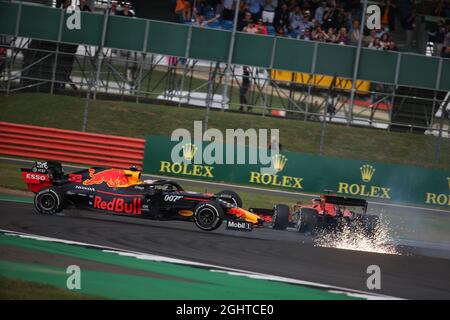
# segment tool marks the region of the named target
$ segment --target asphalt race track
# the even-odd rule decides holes
[[[402,248],[404,255],[391,255],[315,247],[310,238],[296,233],[269,229],[257,229],[250,233],[231,231],[221,228],[213,232],[205,232],[198,230],[192,223],[176,221],[156,221],[71,210],[66,210],[64,216],[48,216],[35,214],[32,204],[0,201],[0,228],[3,229],[101,245],[212,264],[343,287],[359,290],[368,291],[366,284],[367,277],[366,270],[369,265],[378,265],[381,269],[381,290],[376,290],[376,293],[407,299],[450,299],[450,260],[421,255],[406,248]]]

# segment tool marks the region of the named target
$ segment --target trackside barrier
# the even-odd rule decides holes
[[[133,138],[89,133],[36,126],[27,125],[4,122],[0,122],[0,154],[59,161],[93,165],[117,167],[118,168],[126,168],[132,165],[142,166],[145,143],[144,139]]]

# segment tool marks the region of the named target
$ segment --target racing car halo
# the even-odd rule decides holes
[[[211,231],[217,229],[225,219],[227,228],[249,231],[255,226],[262,225],[265,221],[261,217],[242,208],[242,201],[238,194],[230,190],[225,190],[215,194],[190,192],[186,191],[176,182],[169,180],[141,180],[141,172],[136,166],[129,169],[120,169],[97,167],[87,169],[76,172],[65,174],[60,162],[46,161],[35,163],[31,169],[21,168],[22,176],[30,191],[35,192],[34,205],[37,211],[42,214],[56,214],[66,208],[73,207],[106,212],[114,214],[164,220],[177,219],[193,221],[200,230]]]

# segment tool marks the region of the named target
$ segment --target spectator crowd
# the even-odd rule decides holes
[[[90,12],[95,11],[96,1],[92,0],[56,0],[56,7],[58,8],[62,7],[62,8],[66,9],[74,5],[77,8],[81,11]],[[114,15],[130,17],[134,17],[135,15],[134,11],[131,8],[131,3],[124,1],[111,1],[111,6],[109,9],[109,14]]]
[[[413,0],[386,0],[381,3],[381,28],[374,30],[369,30],[365,25],[361,34],[361,27],[363,5],[361,0],[242,0],[238,9],[236,0],[171,0],[178,20],[183,23],[192,23],[203,26],[220,27],[227,29],[231,29],[236,10],[238,10],[238,31],[278,36],[286,36],[311,41],[320,41],[348,45],[357,45],[360,40],[362,45],[376,50],[398,50],[393,34],[398,23],[405,35],[405,48],[411,45],[416,16],[416,8]],[[442,6],[438,13],[444,15],[446,11]],[[439,0],[429,0],[439,2]]]
[[[240,7],[236,8],[238,0],[170,0],[178,22],[232,30],[235,13],[238,9],[238,17],[237,30],[250,33],[295,38],[310,41],[317,41],[357,46],[360,40],[363,46],[376,50],[398,50],[395,35],[396,27],[404,37],[403,47],[409,48],[412,44],[413,32],[416,21],[416,12],[441,18],[432,29],[428,31],[429,42],[433,43],[433,54],[450,58],[450,8],[447,1],[441,0],[424,0],[417,3],[413,0],[383,0],[380,5],[381,13],[381,28],[369,30],[364,20],[364,27],[361,33],[361,23],[363,16],[363,4],[361,0],[240,0]],[[128,2],[122,1],[111,1],[110,14],[134,17],[134,13]],[[95,0],[57,0],[57,6],[67,7],[74,3],[83,11],[93,11]]]
[[[428,30],[429,41],[433,43],[434,46],[433,51],[435,55],[439,55],[443,57],[450,58],[450,23],[446,24],[444,20],[439,20],[436,24],[436,26],[429,31]]]

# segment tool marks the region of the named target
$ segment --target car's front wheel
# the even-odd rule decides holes
[[[273,227],[273,229],[281,230],[285,230],[287,227],[289,223],[289,215],[290,211],[289,206],[281,204],[277,204],[274,208],[274,213],[272,217]]]
[[[57,188],[51,187],[53,188],[46,188],[38,192],[35,196],[34,201],[34,205],[37,211],[42,214],[54,214],[59,212],[63,209],[64,199],[63,194]]]
[[[212,231],[218,228],[222,224],[224,217],[224,213],[222,207],[216,203],[212,201],[208,201],[206,202],[202,202],[197,205],[194,210],[194,222],[196,226],[202,230],[207,231]]]

